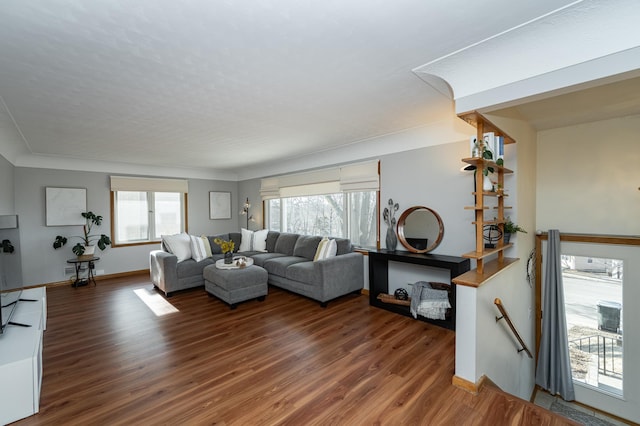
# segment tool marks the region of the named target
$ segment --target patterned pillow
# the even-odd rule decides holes
[[[212,255],[212,250],[208,236],[202,235],[201,238],[203,241],[206,254],[207,257],[211,257]]]
[[[266,241],[268,230],[251,231],[243,228],[241,228],[241,234],[242,234],[240,247],[238,251],[242,252],[259,251],[263,252],[266,251]]]
[[[316,254],[314,257],[314,261],[322,260],[325,259],[336,256],[337,248],[337,244],[335,239],[329,239],[325,237],[320,242],[317,249]]]
[[[203,238],[196,236],[190,236],[190,240],[191,256],[197,263],[203,260],[207,257],[206,250]]]

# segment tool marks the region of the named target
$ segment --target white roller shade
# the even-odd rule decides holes
[[[264,200],[282,197],[307,196],[347,192],[379,190],[379,161],[366,162],[288,175],[266,178],[261,180],[261,195]]]
[[[328,182],[295,186],[285,187],[279,189],[280,197],[285,198],[289,197],[334,194],[340,192],[340,184],[337,182]]]
[[[280,197],[280,190],[277,177],[273,178],[266,178],[261,180],[261,184],[260,193],[263,200],[278,198]]]
[[[342,192],[366,191],[379,190],[379,161],[371,161],[369,162],[361,163],[344,166],[340,168],[340,187]]]
[[[142,191],[165,192],[173,192],[188,193],[188,181],[183,179],[143,178],[139,177],[111,176],[111,191]]]

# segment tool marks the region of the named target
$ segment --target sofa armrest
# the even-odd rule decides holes
[[[327,301],[346,294],[360,290],[364,287],[364,267],[363,254],[356,252],[353,252],[336,256],[314,262],[315,274],[319,277],[322,284],[322,301]]]
[[[178,287],[177,266],[177,256],[162,250],[155,250],[150,252],[150,278],[154,285],[168,295]]]

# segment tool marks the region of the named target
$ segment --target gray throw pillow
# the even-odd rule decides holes
[[[293,255],[306,258],[306,259],[313,260],[315,256],[319,242],[321,241],[321,237],[317,236],[308,236],[302,235],[298,237],[298,238],[294,247]]]
[[[337,250],[337,255],[341,255],[352,252],[353,248],[351,243],[349,239],[340,238],[336,238]]]
[[[280,233],[275,245],[275,252],[284,254],[287,256],[293,256],[294,247],[297,240],[299,236],[298,234],[286,233]]]
[[[267,252],[272,253],[276,252],[275,248],[277,240],[280,234],[279,232],[275,231],[269,231],[267,235],[266,244],[266,248]]]

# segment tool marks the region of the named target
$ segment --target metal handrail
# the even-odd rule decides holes
[[[522,348],[517,350],[519,352],[525,351],[530,358],[534,358],[533,357],[530,351],[516,329],[508,315],[502,303],[500,298],[495,298],[494,303],[498,308],[502,316],[500,317],[496,317],[496,322],[504,318],[515,337],[516,337]]]

